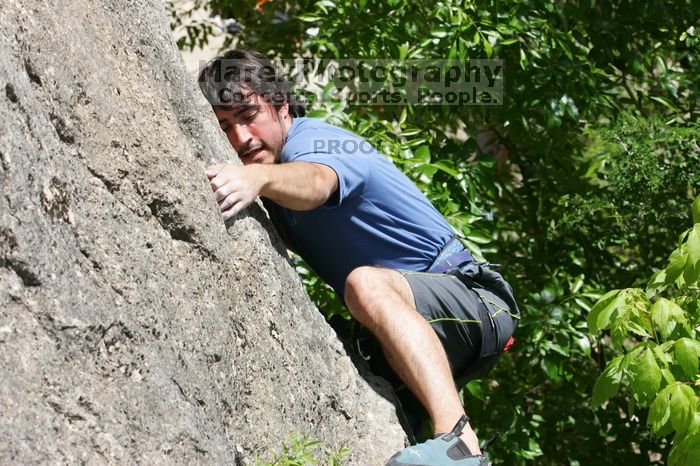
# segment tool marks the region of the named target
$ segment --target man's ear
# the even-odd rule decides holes
[[[285,119],[290,116],[289,115],[289,104],[286,102],[278,108],[278,115],[281,119]]]

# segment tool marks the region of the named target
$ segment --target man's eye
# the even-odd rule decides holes
[[[251,121],[257,116],[258,112],[257,110],[251,110],[246,112],[242,115],[242,119],[246,121]]]

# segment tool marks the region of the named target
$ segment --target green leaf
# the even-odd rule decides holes
[[[316,109],[318,110],[313,110],[307,113],[307,117],[314,118],[322,118],[326,117],[327,113],[325,110],[324,110]]]
[[[685,437],[676,444],[672,449],[669,455],[668,466],[687,466],[700,464],[700,434],[694,434]]]
[[[668,300],[660,298],[651,306],[650,310],[652,321],[664,336],[667,334],[664,333],[668,326],[670,313],[669,309]]]
[[[684,266],[687,260],[687,253],[682,250],[684,249],[680,248],[672,252],[669,258],[669,263],[666,269],[666,284],[673,284],[676,280],[683,272]]]
[[[666,285],[667,281],[666,279],[667,273],[666,269],[661,269],[653,274],[647,285],[647,289],[646,294],[650,299],[656,295],[660,289]]]
[[[684,310],[674,302],[664,298],[659,298],[652,307],[652,320],[655,314],[659,324],[658,327],[663,338],[667,338],[672,333],[675,328],[677,323],[686,323],[687,321]],[[666,319],[665,325],[661,325],[664,315]]]
[[[660,103],[672,111],[677,111],[677,109],[668,99],[658,96],[650,96],[650,99],[656,101]]]
[[[672,373],[669,369],[664,368],[663,367],[661,371],[662,373],[663,379],[665,380],[666,384],[671,384],[676,382],[676,380]]]
[[[612,290],[601,297],[596,303],[588,316],[588,326],[590,331],[594,333],[607,327],[610,321],[610,317],[617,307],[622,303],[623,297],[621,290]]]
[[[698,281],[700,270],[700,225],[696,225],[693,229],[691,229],[686,241],[687,251],[687,255],[688,257],[684,267],[684,279],[686,284],[690,285]]]
[[[694,200],[693,205],[692,211],[693,223],[696,224],[700,224],[700,196],[699,196]]]
[[[631,321],[627,323],[627,325],[629,331],[639,336],[646,338],[651,337],[650,333],[644,327],[644,326],[632,321]]]
[[[588,336],[584,335],[582,335],[576,339],[576,342],[578,346],[583,352],[585,354],[588,356],[592,355],[591,354],[591,343]]]
[[[610,326],[610,334],[612,342],[615,348],[622,351],[624,340],[628,337],[629,329],[629,325],[630,321],[625,318],[618,318],[613,320]]]
[[[447,173],[453,177],[458,178],[459,176],[459,172],[453,168],[448,164],[442,161],[437,161],[431,164],[431,165],[446,173]]]
[[[652,306],[650,310],[653,322],[656,324],[662,337],[667,338],[673,331],[678,323],[683,324],[687,323],[687,319],[685,315],[685,311],[677,304],[673,301],[663,298],[658,298]]]
[[[683,278],[686,284],[689,285],[695,284],[700,278],[700,271],[697,265],[698,264],[692,265],[689,260],[683,272]]]
[[[518,38],[508,38],[510,39],[506,39],[499,42],[499,44],[503,46],[507,45],[511,45],[520,41],[519,40]]]
[[[674,344],[674,352],[676,360],[681,367],[685,375],[690,379],[693,380],[698,372],[698,363],[700,356],[700,342],[689,338],[681,338]]]
[[[298,20],[306,22],[316,22],[321,20],[322,19],[318,16],[310,14],[303,14],[303,15],[296,16]]]
[[[482,389],[480,381],[476,380],[471,380],[468,384],[464,386],[464,390],[468,391],[472,397],[483,401],[485,398]]]
[[[622,377],[621,363],[624,356],[618,356],[609,362],[605,369],[598,379],[597,379],[593,389],[593,406],[598,407],[617,393]]]
[[[487,58],[491,58],[491,57],[493,53],[493,47],[486,36],[484,36],[482,42]]]
[[[529,64],[529,61],[527,57],[527,56],[522,48],[520,48],[519,52],[520,54],[519,63],[522,69],[526,69]]]
[[[416,150],[414,154],[414,160],[423,162],[427,162],[426,163],[430,161],[430,151],[428,146],[427,145],[423,145]]]
[[[624,355],[621,363],[620,364],[620,369],[624,371],[627,370],[636,363],[637,359],[640,357],[641,353],[646,347],[638,345],[638,346],[634,347],[631,351]]]
[[[466,235],[466,238],[475,243],[480,244],[490,244],[494,239],[490,237],[481,232],[476,230],[472,230],[469,234]]]
[[[673,361],[672,357],[665,351],[669,346],[655,345],[652,350],[658,362],[660,362],[662,366],[666,366],[672,363]]]
[[[671,385],[660,392],[656,397],[650,407],[647,421],[647,425],[651,425],[652,432],[658,432],[661,428],[665,426],[670,419],[671,409],[670,403],[671,389]]]
[[[410,46],[408,42],[403,42],[399,47],[399,59],[402,60],[407,58]]]
[[[693,389],[686,385],[680,383],[671,387],[670,405],[671,413],[671,423],[674,429],[679,433],[685,433],[688,429],[693,419],[697,401]]]
[[[700,434],[700,411],[698,411],[698,406],[700,403],[700,399],[696,398],[696,408],[694,416],[689,428],[687,434]]]
[[[662,375],[652,351],[648,348],[644,346],[638,359],[634,360],[629,369],[630,386],[641,406],[647,406],[654,398],[660,387]]]

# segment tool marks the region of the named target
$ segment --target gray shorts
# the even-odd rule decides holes
[[[471,262],[450,273],[442,274],[405,271],[399,271],[407,280],[413,291],[416,308],[420,314],[424,316],[439,337],[444,347],[455,378],[461,381],[465,381],[485,375],[493,367],[515,329],[519,318],[519,311],[510,286],[497,271],[495,267],[487,263],[479,263]]]

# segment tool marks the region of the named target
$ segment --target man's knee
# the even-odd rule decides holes
[[[385,281],[385,269],[380,269],[376,267],[368,266],[361,266],[353,270],[348,276],[345,283],[345,299],[349,306],[355,307],[358,305],[363,305],[366,301],[370,300],[372,295],[382,288]]]
[[[378,313],[386,311],[385,306],[380,305],[384,301],[396,299],[408,300],[408,295],[412,296],[409,285],[399,272],[389,269],[370,266],[363,266],[355,269],[348,275],[345,285],[345,300],[351,313],[362,322],[376,318]]]

